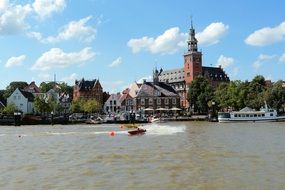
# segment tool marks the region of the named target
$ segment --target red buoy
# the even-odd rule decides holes
[[[111,133],[110,131],[110,136],[115,136],[115,132],[113,130]]]

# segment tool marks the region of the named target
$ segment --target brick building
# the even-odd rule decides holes
[[[98,79],[91,80],[85,80],[84,78],[78,81],[78,80],[75,81],[75,85],[73,91],[73,100],[76,100],[80,98],[85,99],[94,99],[99,103],[101,110],[103,106],[103,89]]]
[[[189,108],[189,104],[187,100],[188,87],[195,78],[200,75],[209,80],[209,81],[214,88],[218,86],[222,82],[228,82],[229,78],[221,67],[206,67],[202,65],[202,52],[198,51],[198,41],[195,36],[195,30],[193,27],[192,22],[187,43],[187,51],[184,55],[184,67],[182,68],[174,69],[170,70],[162,71],[159,76],[159,81],[168,83],[170,85],[176,90],[180,97],[180,103],[181,107],[185,108]]]

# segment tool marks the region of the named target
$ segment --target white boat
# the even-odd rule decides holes
[[[268,109],[267,105],[265,105],[265,108],[261,108],[260,111],[256,111],[246,107],[239,111],[225,112],[218,112],[218,121],[221,122],[266,122],[281,121],[285,121],[285,116],[278,116],[277,111],[272,109]]]

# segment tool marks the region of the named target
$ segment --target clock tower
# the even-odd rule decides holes
[[[191,22],[191,26],[187,43],[188,46],[187,51],[184,55],[184,77],[187,87],[198,75],[202,75],[202,53],[198,51],[198,45],[197,47],[198,42],[195,36],[195,29],[193,28],[192,19]]]

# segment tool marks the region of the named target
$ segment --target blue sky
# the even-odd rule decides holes
[[[243,0],[235,1],[221,0],[217,1],[209,0],[194,1],[190,0],[175,1],[171,0],[50,0],[0,0],[0,74],[1,78],[0,89],[5,89],[8,84],[13,81],[35,81],[38,85],[43,81],[52,81],[55,73],[58,81],[64,81],[73,86],[75,79],[99,79],[104,90],[112,93],[120,91],[128,86],[132,82],[151,77],[153,68],[174,69],[183,67],[183,54],[186,50],[186,42],[192,17],[198,40],[198,48],[203,52],[203,66],[214,66],[221,65],[232,80],[250,80],[255,76],[259,74],[274,81],[285,80],[285,17],[284,13],[285,2],[281,0],[263,1],[253,0],[249,1]]]

